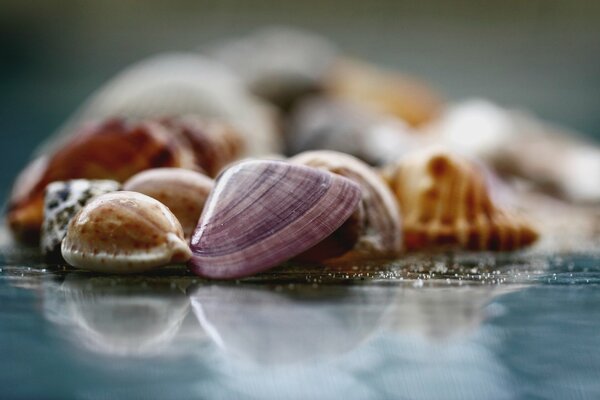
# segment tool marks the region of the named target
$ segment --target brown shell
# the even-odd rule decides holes
[[[210,176],[214,177],[228,164],[236,160],[244,153],[246,145],[243,137],[232,126],[213,120],[209,120],[192,115],[177,117],[170,118],[163,120],[163,124],[171,130],[183,136],[190,144],[195,156],[197,165]]]
[[[63,146],[52,154],[35,159],[18,177],[12,190],[7,211],[7,219],[12,231],[16,237],[26,241],[32,242],[38,239],[43,217],[43,207],[44,191],[47,184],[56,181],[75,179],[110,179],[122,182],[138,172],[149,168],[168,167],[196,168],[193,154],[176,136],[171,134],[161,124],[150,122],[128,123],[121,119],[112,119],[101,123],[86,125]]]
[[[191,252],[183,236],[181,225],[169,209],[157,200],[140,193],[124,191],[120,191],[97,196],[75,215],[69,224],[66,236],[62,243],[61,250],[62,256],[70,265],[98,272],[121,273],[132,273],[144,271],[172,263],[185,262],[191,257]]]
[[[361,187],[361,198],[360,207],[348,221],[329,238],[322,243],[335,239],[336,234],[339,237],[337,241],[344,241],[350,251],[343,256],[344,259],[373,258],[397,255],[401,250],[402,243],[401,236],[402,227],[400,213],[393,194],[382,178],[371,168],[367,164],[352,156],[338,152],[321,150],[302,153],[290,159],[291,162],[325,170],[340,175],[353,181]],[[355,241],[350,241],[353,237]]]
[[[425,250],[439,248],[455,248],[473,250],[487,250],[500,251],[513,250],[535,243],[539,234],[527,219],[515,212],[504,209],[493,202],[485,176],[481,168],[470,160],[442,149],[430,148],[413,153],[385,170],[384,174],[399,203],[403,217],[404,244],[407,250]]]
[[[213,180],[198,172],[177,168],[159,168],[140,172],[125,182],[123,186],[124,190],[137,192],[145,194],[159,201],[168,207],[181,223],[185,237],[188,241],[197,225],[206,200],[213,186]]]
[[[343,60],[335,66],[328,82],[328,91],[335,97],[346,99],[375,110],[396,116],[414,126],[420,125],[431,120],[439,113],[442,103],[438,94],[417,79],[394,72],[383,70],[369,64],[352,60]]]

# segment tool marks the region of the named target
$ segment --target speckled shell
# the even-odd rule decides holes
[[[434,147],[413,153],[385,170],[384,174],[399,202],[403,218],[404,242],[407,250],[426,250],[438,248],[453,248],[473,250],[488,250],[497,251],[514,250],[531,244],[537,240],[537,231],[527,219],[515,212],[509,211],[493,203],[484,173],[475,162],[441,148]]]
[[[310,150],[332,150],[353,155],[372,165],[381,165],[396,159],[403,154],[417,148],[422,147],[428,136],[420,134],[399,119],[387,116],[341,99],[333,99],[325,97],[313,96],[299,103],[293,110],[290,116],[286,131],[288,150],[292,154]]]
[[[84,121],[103,119],[120,115],[132,119],[160,118],[184,115],[195,115],[205,118],[227,122],[237,129],[244,137],[246,144],[245,150],[247,155],[254,156],[280,151],[280,143],[278,128],[278,112],[274,107],[249,93],[238,77],[222,64],[193,53],[168,53],[154,56],[134,64],[121,72],[95,92],[67,123],[59,131],[58,136],[69,135]]]
[[[189,142],[194,153],[198,166],[211,177],[215,177],[226,165],[236,160],[243,154],[246,145],[243,137],[231,126],[221,122],[205,119],[192,115],[167,118],[162,121],[163,125],[186,138]]]
[[[213,186],[213,180],[200,173],[194,171],[176,168],[162,168],[147,170],[135,175],[123,184],[123,190],[138,192],[145,194],[159,201],[168,207],[181,223],[185,238],[189,239],[198,222],[206,200]]]
[[[79,180],[59,181],[51,183],[46,187],[44,203],[44,221],[42,225],[41,236],[40,242],[42,254],[48,255],[53,254],[60,254],[60,249],[61,243],[66,234],[68,225],[70,221],[78,211],[82,209],[90,200],[99,195],[119,190],[121,185],[118,182],[110,180],[89,180],[77,179]]]
[[[33,242],[38,240],[43,219],[43,211],[44,191],[48,183],[73,179],[110,179],[122,182],[138,172],[149,168],[170,167],[196,168],[193,154],[177,137],[171,134],[161,124],[150,122],[128,123],[121,119],[113,119],[97,124],[82,125],[79,132],[54,153],[35,160],[20,174],[13,187],[7,210],[7,219],[13,233],[22,240]]]
[[[336,65],[331,74],[328,83],[328,92],[335,97],[346,99],[368,108],[393,115],[414,126],[420,125],[433,119],[438,113],[441,107],[441,101],[437,93],[417,79],[394,72],[382,70],[372,65],[354,60],[343,60]]]
[[[359,185],[361,189],[361,205],[358,209],[362,211],[357,228],[358,233],[356,242],[349,253],[344,255],[343,259],[372,258],[398,255],[402,248],[402,226],[399,208],[393,194],[383,179],[372,169],[366,164],[354,157],[342,153],[330,151],[315,151],[302,153],[290,159],[291,163],[297,163],[324,170],[340,175],[351,180]]]
[[[193,256],[189,264],[192,271],[202,276],[214,278],[234,278],[251,275],[275,266],[307,250],[331,234],[357,210],[361,194],[359,186],[347,179],[327,172],[299,165],[276,161],[255,161],[242,161],[230,167],[220,175],[208,200],[191,242]]]
[[[191,252],[184,238],[181,226],[174,215],[165,205],[150,197],[140,193],[125,191],[120,191],[99,196],[90,201],[71,221],[61,249],[63,257],[70,265],[93,271],[111,273],[135,273],[149,270],[172,263],[185,262],[190,258]]]
[[[206,50],[207,54],[230,67],[239,75],[252,92],[259,96],[263,97],[285,109],[301,96],[321,89],[326,78],[337,58],[337,50],[334,45],[323,38],[309,32],[281,27],[271,27],[262,29],[244,37],[224,42]]]

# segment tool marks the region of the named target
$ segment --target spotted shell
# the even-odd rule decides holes
[[[13,233],[22,240],[33,242],[38,241],[43,218],[44,190],[50,182],[74,179],[109,179],[122,182],[138,172],[149,168],[168,167],[196,168],[193,153],[177,137],[171,134],[160,124],[148,121],[133,123],[120,119],[112,119],[101,123],[82,125],[78,134],[73,136],[62,147],[53,153],[36,159],[23,171],[14,184],[7,209],[7,219]]]
[[[198,222],[206,200],[213,186],[213,180],[198,172],[177,168],[159,168],[140,172],[125,182],[123,186],[124,190],[142,193],[151,197],[166,205],[177,218],[182,226],[184,236],[189,239]]]
[[[90,201],[70,222],[66,236],[62,243],[61,251],[63,257],[70,265],[93,271],[112,273],[133,273],[145,271],[172,263],[186,262],[190,257],[191,252],[184,238],[181,226],[174,215],[165,205],[150,197],[140,193],[120,191],[99,196]]]
[[[383,70],[367,63],[354,60],[343,60],[334,67],[328,82],[328,93],[335,97],[349,100],[365,107],[396,116],[414,127],[432,120],[438,114],[441,107],[441,101],[437,93],[417,79],[394,72]]]
[[[67,181],[59,181],[51,183],[46,187],[44,203],[44,221],[42,225],[40,246],[42,253],[46,255],[60,253],[60,245],[66,234],[68,225],[70,221],[78,211],[82,209],[91,199],[99,195],[119,190],[121,185],[118,182],[110,180],[88,180],[79,179]]]
[[[404,243],[407,250],[425,250],[437,248],[453,248],[473,250],[514,250],[532,244],[537,240],[538,234],[534,226],[524,217],[516,212],[504,208],[493,201],[485,174],[478,165],[470,160],[441,148],[434,147],[415,152],[384,170],[384,174],[399,203],[403,218]]]
[[[358,232],[357,239],[351,247],[350,252],[344,255],[343,259],[368,258],[373,258],[397,255],[401,251],[402,241],[402,227],[400,213],[396,200],[386,183],[376,172],[366,164],[356,158],[346,154],[330,151],[313,151],[302,153],[292,158],[290,162],[297,163],[324,170],[343,176],[358,184],[361,189],[361,205],[359,209],[362,213],[357,219],[355,228]]]

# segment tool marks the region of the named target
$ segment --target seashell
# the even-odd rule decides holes
[[[125,182],[123,186],[124,190],[142,193],[155,199],[166,205],[177,218],[181,224],[185,238],[189,239],[198,222],[206,200],[213,185],[213,180],[195,171],[176,168],[160,168],[140,172]]]
[[[455,104],[448,108],[438,121],[432,124],[428,130],[433,135],[437,135],[437,140],[456,150],[483,160],[491,165],[503,175],[524,178],[535,185],[537,189],[577,202],[590,203],[600,203],[600,147],[583,139],[581,135],[544,122],[525,112],[507,109],[485,100],[474,99]],[[535,148],[536,157],[531,157],[531,148]]]
[[[68,225],[70,221],[78,211],[82,209],[91,199],[99,195],[119,190],[121,185],[118,182],[110,180],[88,180],[78,179],[67,181],[59,181],[51,183],[46,187],[44,202],[44,219],[41,230],[41,251],[43,255],[60,254],[60,245],[66,234]]]
[[[206,204],[201,218],[191,241],[193,256],[189,264],[192,271],[199,275],[214,278],[235,278],[249,275],[268,269],[294,257],[313,246],[331,234],[345,222],[357,209],[361,194],[359,186],[345,178],[324,171],[283,162],[254,160],[241,162],[232,166],[223,172],[217,180]]]
[[[94,93],[58,132],[58,137],[71,135],[82,122],[93,121],[119,116],[134,119],[160,118],[184,115],[196,115],[204,118],[226,122],[235,128],[244,138],[246,145],[245,150],[247,155],[254,156],[279,151],[281,142],[278,127],[278,112],[274,107],[249,93],[238,77],[221,64],[193,53],[173,53],[157,55],[141,61],[125,69]]]
[[[396,159],[406,152],[423,146],[428,137],[417,133],[401,120],[362,108],[348,101],[316,96],[305,100],[295,107],[290,117],[286,136],[289,150],[291,154],[312,150],[332,150],[353,155],[370,164],[375,165],[384,164]]]
[[[399,208],[394,196],[384,180],[366,164],[356,158],[346,154],[330,151],[314,151],[302,153],[292,158],[290,162],[325,170],[342,176],[351,180],[360,186],[362,195],[359,210],[361,214],[354,219],[354,230],[358,233],[350,252],[344,255],[343,259],[368,258],[384,257],[396,255],[402,250],[402,226]],[[349,243],[347,239],[343,237],[342,243]]]
[[[390,71],[383,70],[367,63],[353,60],[343,60],[336,65],[331,74],[328,83],[328,92],[334,97],[348,100],[369,109],[395,116],[412,126],[419,126],[435,118],[441,109],[442,102],[438,94],[422,82],[414,78]]]
[[[48,183],[73,179],[110,179],[122,182],[138,172],[149,168],[170,167],[196,168],[193,154],[174,136],[169,133],[160,124],[147,121],[136,123],[130,123],[120,119],[113,119],[97,124],[84,125],[78,134],[74,136],[53,154],[42,157],[32,162],[21,174],[13,187],[7,210],[7,218],[13,234],[24,241],[38,241],[43,218],[43,207],[44,191]]]
[[[250,35],[237,39],[227,41],[208,49],[207,53],[212,57],[228,66],[239,75],[247,86],[253,93],[270,101],[285,109],[289,108],[297,99],[306,94],[321,90],[324,82],[337,57],[337,50],[334,45],[325,39],[309,32],[283,27],[268,27],[260,30]]]
[[[70,265],[93,271],[112,273],[136,273],[173,263],[185,262],[190,258],[191,252],[184,238],[181,226],[171,211],[159,201],[140,193],[123,191],[100,195],[90,201],[70,222],[66,236],[62,243],[62,256]]]
[[[474,250],[513,250],[535,243],[539,234],[527,219],[520,215],[494,204],[484,173],[476,163],[441,148],[434,147],[416,152],[387,168],[384,173],[399,203],[403,218],[404,243],[407,250],[424,250],[447,247]]]
[[[197,165],[210,176],[214,177],[228,164],[238,159],[244,153],[245,143],[243,137],[232,127],[226,124],[216,121],[207,120],[193,115],[167,118],[161,122],[171,130],[176,132],[184,137],[189,141],[195,156]]]

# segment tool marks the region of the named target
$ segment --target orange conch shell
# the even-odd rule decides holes
[[[484,171],[477,164],[466,158],[440,148],[429,148],[411,154],[384,170],[384,176],[394,192],[399,203],[403,217],[403,227],[406,250],[426,250],[436,248],[454,248],[472,250],[486,250],[501,251],[514,250],[531,244],[536,241],[538,234],[536,230],[527,219],[515,212],[507,210],[494,203]]]

